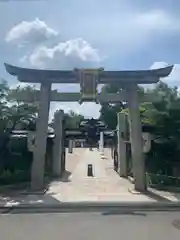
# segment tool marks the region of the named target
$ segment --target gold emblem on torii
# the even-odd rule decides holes
[[[78,80],[80,84],[80,93],[81,95],[80,104],[84,102],[88,102],[92,101],[98,103],[98,89],[97,89],[99,77],[99,73],[105,70],[103,68],[99,68],[97,69],[75,69],[75,71],[77,75]]]

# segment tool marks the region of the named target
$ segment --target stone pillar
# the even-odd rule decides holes
[[[31,172],[31,186],[32,190],[39,190],[43,188],[44,184],[44,173],[45,163],[46,149],[47,141],[48,121],[49,115],[50,99],[51,87],[51,83],[46,82],[41,84],[40,94],[39,105],[39,112],[38,117],[36,123],[36,130],[35,143],[33,155],[33,160]]]
[[[145,165],[144,160],[143,148],[142,139],[142,127],[141,123],[139,107],[138,94],[137,90],[138,88],[137,84],[133,84],[135,85],[128,86],[126,90],[127,90],[127,96],[129,112],[129,121],[130,133],[131,147],[133,166],[133,172],[135,183],[135,190],[140,191],[145,191],[146,189]]]
[[[53,150],[53,176],[58,177],[60,177],[62,173],[62,165],[63,143],[63,130],[62,132],[63,127],[63,123],[64,113],[62,109],[55,114],[54,128],[55,136]]]
[[[74,140],[70,139],[68,145],[68,153],[73,153],[73,141]]]
[[[104,148],[104,133],[102,132],[100,132],[100,142],[99,146],[100,152],[103,152]]]
[[[76,148],[76,140],[74,138],[73,143],[73,149]]]
[[[117,129],[117,138],[118,142],[117,146],[118,154],[118,165],[119,169],[118,170],[120,174],[121,177],[127,177],[127,166],[126,149],[126,143],[123,141],[125,141],[126,123],[126,115],[123,113],[118,113],[117,116],[117,124],[118,122]]]
[[[61,165],[62,173],[65,171],[66,167],[66,155],[65,140],[65,132],[64,128],[65,122],[63,119],[62,137],[62,156]]]

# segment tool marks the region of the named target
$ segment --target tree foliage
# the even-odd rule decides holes
[[[72,111],[69,111],[69,112],[65,114],[65,128],[70,129],[74,129],[79,128],[79,124],[81,120],[82,121],[84,118],[84,116],[76,113]]]
[[[121,110],[125,108],[125,103],[120,102],[120,103],[113,104],[107,103],[101,105],[100,114],[100,120],[102,120],[109,128],[110,129],[115,129],[117,124],[117,113],[121,111]],[[118,93],[122,90],[118,84],[108,84],[103,86],[101,92],[104,93]]]
[[[71,110],[72,111],[68,111],[70,112],[64,114],[64,124],[65,124],[64,128],[67,129],[75,129],[79,128],[79,125],[80,121],[84,119],[84,116],[81,115],[76,113],[75,112]],[[53,118],[51,123],[50,124],[51,127],[53,127],[54,122],[54,118]],[[61,110],[57,110],[54,114],[55,114],[59,111]]]
[[[4,132],[10,129],[13,130],[15,129],[17,125],[21,125],[21,128],[28,128],[29,125],[35,122],[35,120],[37,117],[38,105],[34,103],[26,103],[22,101],[17,101],[17,96],[23,92],[23,93],[28,95],[30,91],[32,93],[36,91],[33,87],[28,86],[23,88],[18,87],[14,89],[10,89],[6,81],[2,80],[0,84],[0,132]]]
[[[149,156],[148,166],[151,171],[167,173],[172,175],[172,166],[177,163],[180,163],[180,98],[177,87],[170,87],[166,84],[160,81],[154,88],[150,89],[145,89],[140,86],[138,90],[140,99],[145,96],[149,96],[150,101],[140,103],[139,109],[142,123],[149,124],[154,126],[154,135],[156,140],[153,145],[152,151],[148,154]],[[100,116],[109,127],[115,129],[116,125],[117,112],[126,111],[124,112],[128,113],[128,107],[120,102],[119,107],[116,103],[114,106],[108,105],[101,107],[101,116]],[[104,86],[103,91],[108,93],[112,92],[117,93],[121,90],[116,86]]]

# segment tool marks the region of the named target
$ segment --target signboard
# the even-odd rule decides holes
[[[104,71],[103,70],[102,68],[98,69],[76,69],[74,70],[78,73],[77,74],[80,84],[80,90],[81,96],[80,103],[88,101],[95,101],[97,104],[98,102],[98,98],[97,100],[98,95],[98,91],[97,88],[99,76],[98,76],[100,71]]]

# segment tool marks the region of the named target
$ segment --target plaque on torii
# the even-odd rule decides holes
[[[102,68],[98,68],[100,69],[75,69],[75,71],[77,75],[78,80],[80,84],[80,97],[79,102],[80,104],[84,102],[94,102],[99,103],[98,98],[98,91],[97,87],[98,85],[99,73],[103,71],[104,69]]]

